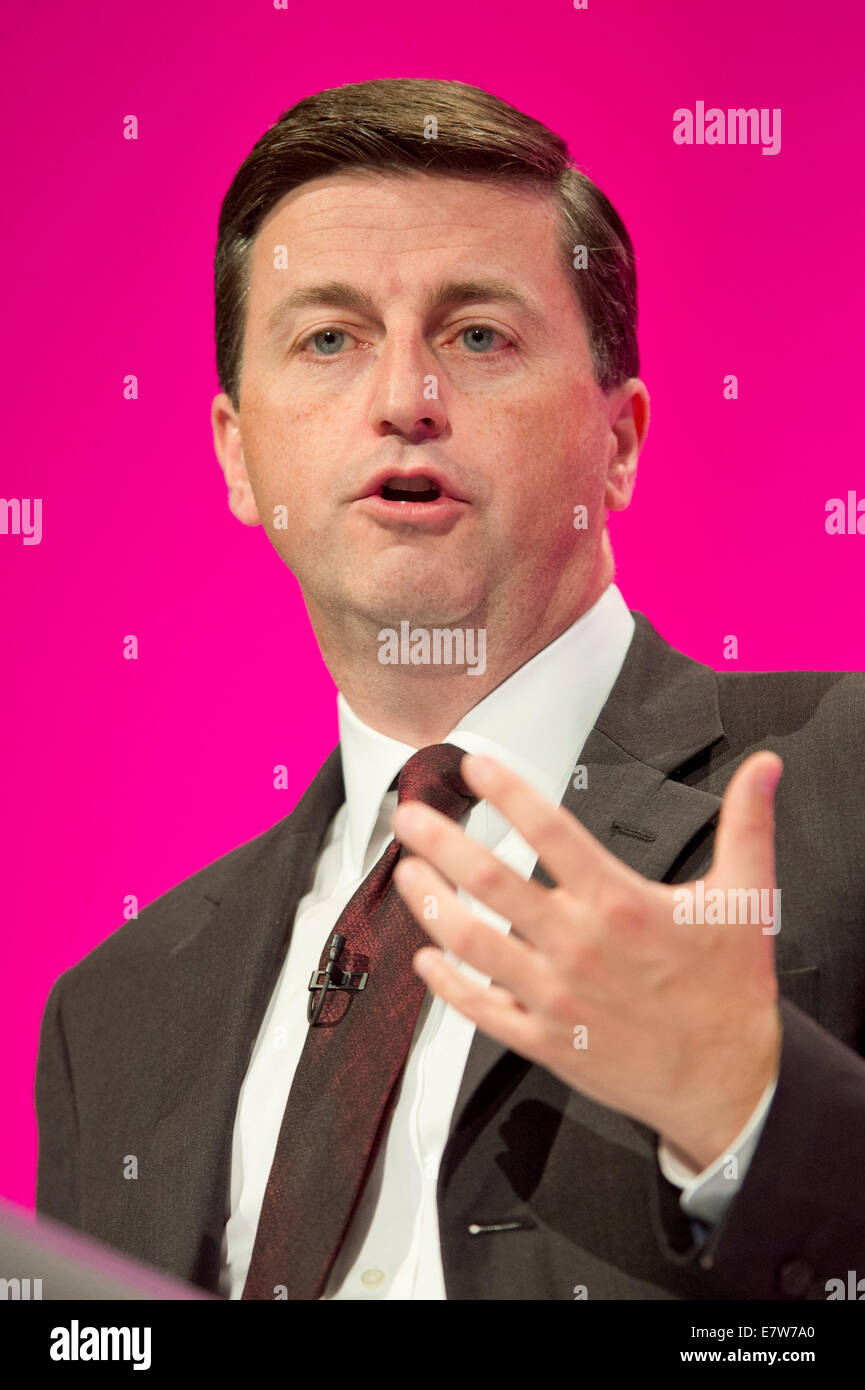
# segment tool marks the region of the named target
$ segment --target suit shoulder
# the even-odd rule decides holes
[[[320,839],[345,798],[340,749],[337,745],[324,762],[292,811],[266,830],[203,867],[141,909],[137,918],[123,924],[76,964],[60,976],[54,987],[57,992],[69,982],[76,986],[98,984],[103,973],[134,969],[136,960],[143,965],[169,957],[207,925],[223,897],[240,883],[255,883],[258,866],[264,871],[282,856],[292,837],[303,836]]]
[[[137,958],[167,955],[200,930],[217,907],[228,885],[238,876],[254,871],[255,863],[276,853],[287,835],[292,817],[287,816],[263,832],[201,868],[142,908],[136,918],[125,922],[60,977],[59,983],[81,984],[106,970],[129,964]]]
[[[865,673],[836,671],[793,671],[749,672],[717,671],[719,703],[725,728],[733,734],[737,729],[758,736],[771,733],[782,735],[808,734],[815,739],[842,737],[855,746],[865,745]]]

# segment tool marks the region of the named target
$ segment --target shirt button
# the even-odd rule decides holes
[[[366,1288],[374,1288],[378,1287],[384,1282],[386,1277],[383,1271],[376,1269],[366,1269],[361,1276],[361,1281]]]
[[[423,1174],[428,1178],[434,1178],[437,1173],[437,1164],[435,1158],[429,1157],[423,1162]]]

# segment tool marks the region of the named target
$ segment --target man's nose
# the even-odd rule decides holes
[[[438,437],[447,426],[447,415],[441,396],[439,373],[439,364],[420,334],[404,332],[387,340],[376,363],[370,417],[371,426],[380,435],[398,434],[410,442]]]

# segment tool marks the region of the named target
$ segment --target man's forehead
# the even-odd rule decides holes
[[[398,295],[420,275],[427,284],[440,279],[483,282],[537,282],[545,260],[550,271],[560,274],[556,201],[543,190],[442,175],[380,173],[372,170],[351,170],[307,181],[281,199],[264,219],[253,248],[253,277],[268,298],[296,285],[340,279],[343,264],[355,278],[360,269],[372,270],[379,285],[388,280],[387,295]],[[382,257],[368,264],[369,251],[373,246]],[[550,256],[543,254],[545,239]]]
[[[362,168],[337,171],[305,181],[280,199],[263,219],[261,231],[274,222],[299,224],[303,231],[311,218],[318,224],[364,228],[422,230],[464,220],[467,226],[493,222],[505,215],[510,219],[525,219],[536,223],[555,222],[557,203],[552,191],[515,181],[412,171],[384,171]]]

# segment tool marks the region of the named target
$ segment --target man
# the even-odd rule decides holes
[[[244,161],[223,203],[216,260],[218,395],[213,406],[214,441],[236,518],[263,527],[300,584],[317,640],[339,690],[340,743],[290,817],[154,902],[56,983],[46,1010],[36,1083],[41,1128],[38,1208],[187,1279],[235,1298],[825,1298],[826,1281],[865,1264],[865,1224],[859,1192],[865,1149],[865,888],[860,787],[865,686],[860,675],[715,673],[672,650],[616,590],[606,517],[629,504],[650,411],[636,347],[636,288],[631,240],[608,200],[570,164],[559,137],[486,93],[457,83],[381,81],[323,92],[288,111]]]

